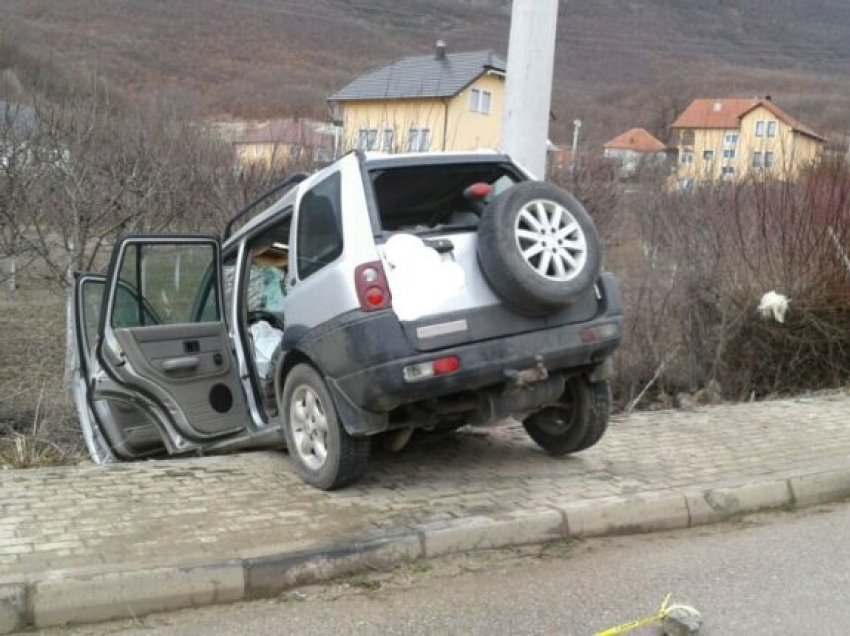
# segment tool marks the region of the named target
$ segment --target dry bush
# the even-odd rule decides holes
[[[669,193],[659,187],[645,189],[628,204],[640,231],[639,239],[617,253],[627,314],[624,346],[618,356],[616,391],[620,404],[629,404],[648,384],[657,398],[711,387],[732,400],[841,385],[850,377],[850,272],[844,251],[850,244],[850,172],[843,162],[826,161],[804,173],[796,182],[759,178],[736,184],[713,183],[686,193]],[[789,297],[792,304],[785,324],[765,321],[756,311],[761,296],[772,289]]]
[[[586,157],[582,157],[573,166],[553,171],[549,174],[549,180],[556,185],[572,193],[584,206],[594,221],[604,246],[607,247],[619,241],[625,234],[616,228],[622,221],[620,213],[622,209],[623,186],[618,178],[616,167],[611,161]]]
[[[112,104],[107,91],[65,88],[31,95],[20,108],[0,114],[0,260],[15,260],[18,290],[0,289],[0,465],[17,466],[75,461],[82,448],[76,417],[65,391],[65,297],[73,271],[103,271],[114,241],[121,235],[132,233],[185,232],[218,234],[235,211],[285,176],[288,166],[236,166],[231,148],[173,106],[154,103],[131,109]],[[33,115],[28,123],[13,120],[28,109]]]

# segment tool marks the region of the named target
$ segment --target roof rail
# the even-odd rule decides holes
[[[227,240],[231,235],[234,224],[242,218],[249,212],[261,203],[271,196],[289,187],[298,184],[311,176],[303,172],[299,172],[291,175],[275,186],[265,192],[237,213],[226,225],[223,235],[223,240]]]

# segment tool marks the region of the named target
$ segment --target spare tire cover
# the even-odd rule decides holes
[[[487,281],[497,294],[517,311],[532,315],[551,313],[569,304],[598,279],[601,266],[601,251],[597,230],[591,218],[578,200],[566,191],[543,182],[528,181],[516,184],[503,192],[487,205],[478,228],[478,260]]]

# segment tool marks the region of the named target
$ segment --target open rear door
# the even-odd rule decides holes
[[[70,371],[69,388],[73,398],[87,449],[92,460],[99,465],[113,461],[116,457],[104,434],[102,425],[89,402],[91,371],[95,362],[93,358],[94,345],[97,341],[97,330],[106,278],[100,274],[76,274],[67,309],[67,332],[68,362]]]
[[[175,453],[195,450],[244,430],[249,418],[223,315],[219,240],[211,237],[144,236],[124,238],[116,246],[104,285],[96,341],[80,348],[83,355],[89,350],[89,364],[85,375],[88,389],[87,404],[95,420],[93,430],[99,431],[110,451],[119,458],[134,458],[163,452]],[[78,280],[77,306],[85,306],[86,288],[97,283],[84,277]],[[77,316],[77,332],[88,321],[84,311]]]

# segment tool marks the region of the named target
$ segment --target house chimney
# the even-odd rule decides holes
[[[446,43],[442,40],[437,40],[435,47],[435,59],[440,60],[444,60],[446,57]]]

